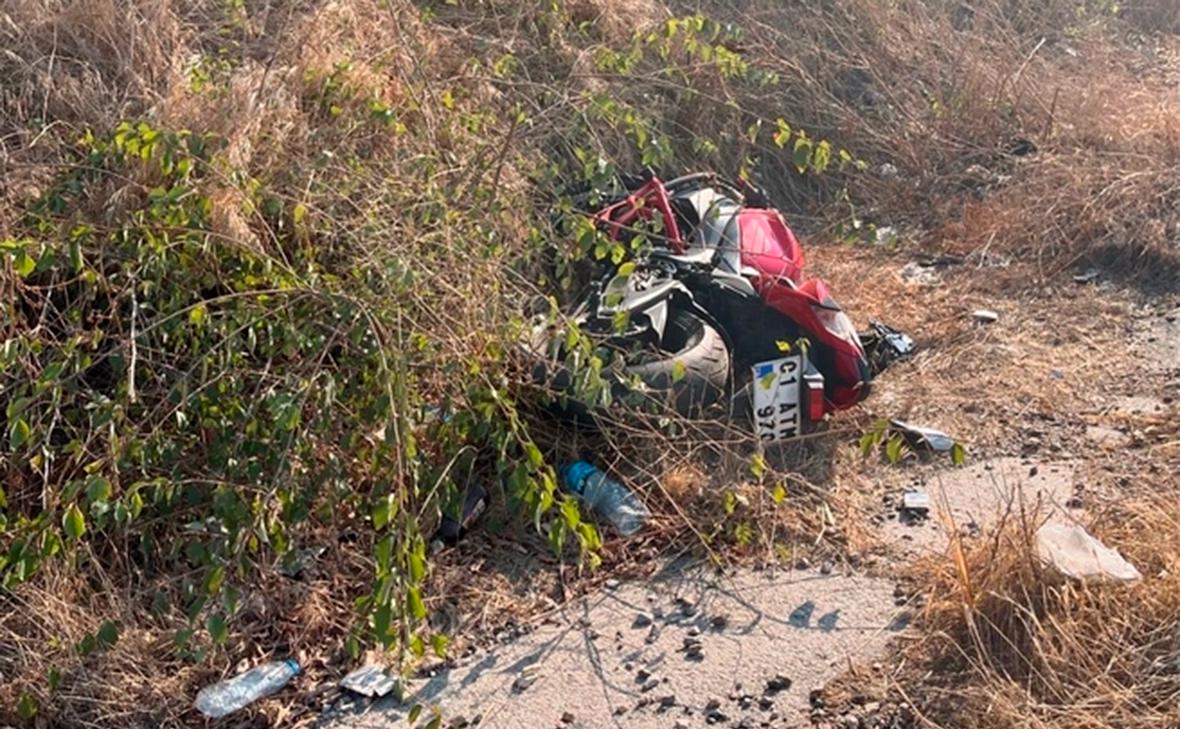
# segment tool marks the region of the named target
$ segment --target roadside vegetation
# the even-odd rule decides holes
[[[626,256],[554,212],[567,185],[606,185],[618,170],[711,168],[764,183],[838,280],[841,261],[910,249],[977,262],[1008,261],[993,274],[1016,289],[1101,262],[1143,291],[1174,291],[1180,262],[1180,15],[1170,1],[1045,0],[662,3],[655,0],[242,2],[11,0],[0,6],[0,678],[0,719],[48,726],[177,725],[199,721],[190,704],[196,688],[265,657],[297,656],[313,680],[337,678],[370,649],[403,667],[457,645],[455,610],[495,606],[528,615],[507,579],[492,580],[456,603],[440,598],[464,578],[462,561],[428,554],[427,537],[472,478],[491,485],[496,539],[524,545],[548,575],[536,578],[559,598],[672,545],[721,559],[792,560],[811,551],[838,555],[856,540],[848,489],[816,486],[835,447],[852,448],[874,419],[866,411],[836,420],[829,434],[765,459],[736,430],[656,418],[574,437],[550,420],[517,347],[535,311],[556,320],[585,257]],[[1132,593],[1078,595],[1040,586],[1024,564],[1019,529],[933,578],[929,625],[949,640],[924,655],[973,701],[1004,700],[979,726],[1173,727],[1180,714],[1176,674],[1154,672],[1176,610],[1177,516],[1173,499],[1130,504],[1108,536],[1159,574]],[[645,537],[625,545],[598,531],[557,488],[555,467],[587,451],[651,491],[656,523]],[[320,706],[313,693],[252,708],[275,725],[307,720]],[[604,362],[589,358],[577,380],[583,393],[602,396]],[[725,488],[700,489],[707,473],[728,474]],[[876,245],[885,227],[905,234]]]

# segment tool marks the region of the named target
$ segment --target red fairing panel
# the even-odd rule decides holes
[[[868,393],[870,376],[868,362],[855,329],[848,318],[831,297],[825,283],[817,279],[808,280],[797,289],[771,278],[760,277],[756,285],[765,303],[794,321],[820,344],[827,349],[827,353],[816,352],[819,359],[816,364],[825,376],[825,398],[834,410],[849,408],[864,399]]]
[[[796,282],[802,281],[803,253],[798,240],[777,211],[765,209],[745,209],[738,214],[741,237],[742,264],[757,270],[761,276],[772,279],[782,276]]]

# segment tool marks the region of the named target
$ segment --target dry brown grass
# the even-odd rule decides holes
[[[1107,543],[1118,548],[1145,575],[1141,584],[1126,586],[1055,584],[1033,555],[1033,535],[1043,519],[1038,513],[1017,510],[1009,514],[992,536],[969,548],[956,546],[952,561],[935,567],[930,604],[924,615],[937,657],[923,664],[931,669],[937,697],[929,702],[930,719],[945,727],[1153,727],[1176,727],[1180,719],[1180,628],[1180,512],[1171,485],[1152,496],[1103,512],[1092,528]],[[921,564],[921,573],[932,568]]]

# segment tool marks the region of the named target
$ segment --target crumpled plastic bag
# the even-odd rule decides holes
[[[1100,582],[1115,583],[1132,583],[1141,579],[1141,573],[1116,550],[1106,546],[1081,526],[1050,522],[1040,528],[1035,535],[1036,554],[1045,565],[1062,577],[1086,583]]]

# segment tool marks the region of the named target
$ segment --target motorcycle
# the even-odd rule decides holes
[[[591,202],[587,193],[574,198],[589,213],[594,229],[611,241],[631,247],[638,235],[650,245],[630,263],[605,262],[573,317],[580,328],[600,337],[606,347],[620,352],[625,376],[617,385],[620,390],[635,389],[625,381],[640,382],[646,394],[666,397],[680,414],[693,415],[716,403],[727,393],[750,410],[759,438],[777,440],[810,431],[831,412],[852,407],[869,395],[874,365],[904,355],[904,336],[876,322],[870,336],[874,351],[867,351],[858,333],[823,281],[804,276],[802,248],[780,212],[771,207],[764,192],[744,181],[726,182],[711,172],[690,174],[664,182],[649,169],[641,176],[623,177],[625,192]],[[550,346],[550,361],[537,371],[560,390],[569,386],[568,377],[561,377],[562,346]]]

